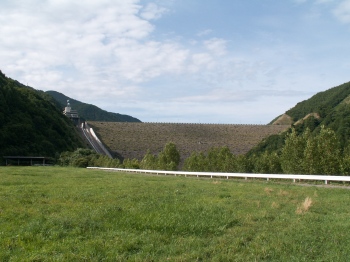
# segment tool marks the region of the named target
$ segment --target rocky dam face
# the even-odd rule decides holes
[[[252,125],[218,124],[200,124],[166,123],[136,123],[114,122],[99,122],[89,121],[89,125],[93,128],[95,132],[100,139],[113,154],[126,158],[141,160],[148,150],[153,154],[158,154],[168,142],[174,142],[183,159],[187,158],[192,152],[207,152],[210,148],[227,146],[233,154],[243,154],[247,152],[265,138],[271,135],[280,133],[288,129],[291,125]]]

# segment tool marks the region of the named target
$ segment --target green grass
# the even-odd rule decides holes
[[[0,167],[0,261],[346,261],[350,256],[350,204],[350,191],[346,189],[332,188],[306,187],[262,181],[247,182],[238,180],[217,180],[164,176],[150,176],[107,172],[94,170],[52,167]],[[303,209],[302,204],[308,196],[313,203]]]

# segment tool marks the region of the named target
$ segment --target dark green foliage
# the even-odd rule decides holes
[[[221,148],[211,148],[207,154],[194,152],[185,161],[183,169],[187,171],[194,171],[217,172],[239,172],[240,167],[242,170],[246,171],[245,163],[241,162],[239,165],[238,157],[231,153],[228,147],[223,147]]]
[[[165,146],[163,150],[158,156],[158,169],[165,170],[177,170],[180,162],[180,154],[178,150],[177,149],[175,144],[171,142],[170,142],[165,145]]]
[[[309,137],[307,141],[306,146],[304,153],[304,160],[305,172],[308,174],[319,174],[336,175],[341,173],[341,162],[340,145],[335,133],[333,130],[324,128],[322,125],[319,135],[313,137]]]
[[[272,135],[263,140],[249,151],[246,155],[248,156],[252,156],[256,154],[260,154],[266,152],[266,151],[269,152],[277,151],[282,148],[284,144],[285,138],[288,132],[284,132],[278,135]]]
[[[57,153],[68,150],[73,150],[78,147],[83,145],[82,141],[70,120],[65,117],[46,95],[32,88],[27,87],[7,77],[0,72],[0,156],[10,155],[33,156],[49,156],[54,157]]]
[[[180,154],[178,150],[177,149],[175,144],[171,142],[168,142],[164,147],[162,151],[156,156],[152,154],[148,150],[147,152],[143,159],[139,162],[138,166],[138,168],[153,170],[178,170],[178,168],[180,161]],[[138,163],[137,159],[130,160],[128,159],[123,161],[124,167],[137,166],[136,162]]]
[[[229,151],[227,147],[219,148],[213,148],[206,154],[193,152],[185,161],[183,169],[187,171],[247,173],[290,174],[346,175],[350,174],[350,147],[346,147],[342,156],[340,142],[335,133],[332,129],[322,126],[318,133],[312,134],[308,128],[304,133],[298,134],[296,128],[285,134],[285,142],[280,151],[266,151],[260,154],[243,155],[235,156]]]
[[[122,166],[127,169],[140,169],[140,164],[138,160],[136,159],[126,159],[123,161],[123,165]]]
[[[253,171],[254,173],[277,174],[283,173],[281,165],[281,163],[279,155],[275,152],[269,153],[271,152],[266,151],[254,160],[254,167]]]
[[[120,168],[139,169],[170,170],[177,170],[180,160],[180,155],[176,148],[176,145],[172,143],[167,143],[164,148],[162,152],[157,156],[152,155],[149,151],[141,162],[136,159],[125,159],[121,164],[119,159],[112,159],[106,156],[100,155],[93,150],[80,148],[72,152],[67,151],[62,153],[58,161],[59,165],[63,166],[84,167],[90,166],[103,167]]]
[[[317,113],[323,118],[329,114],[329,112],[342,102],[345,99],[350,95],[350,82],[338,86],[330,89],[323,92],[318,93],[309,99],[299,103],[293,108],[287,111],[286,114],[292,117],[294,121],[301,119],[310,113]]]
[[[292,126],[298,136],[308,130],[314,135],[320,133],[321,127],[329,128],[333,130],[340,144],[340,150],[341,152],[349,145],[350,131],[350,82],[344,84],[316,94],[309,99],[301,102],[291,109],[286,112],[296,123]],[[280,152],[284,144],[285,139],[287,135],[291,130],[286,132],[268,137],[251,150],[247,155],[250,156],[254,154],[259,155],[266,151],[273,152]]]
[[[156,170],[157,168],[157,159],[155,155],[151,154],[152,153],[148,150],[146,154],[142,160],[141,160],[140,164],[140,168],[148,170]]]
[[[73,152],[69,152],[69,151],[61,153],[61,154],[58,160],[58,164],[62,166],[82,167],[84,168],[89,166],[104,167],[111,167],[116,168],[121,166],[119,159],[112,159],[107,156],[97,154],[94,150],[81,148],[79,148]]]
[[[78,111],[80,117],[88,121],[97,121],[118,122],[141,122],[139,119],[126,115],[115,113],[108,112],[99,108],[96,106],[89,104],[83,103],[79,101],[70,98],[61,93],[54,91],[47,91],[46,93],[55,99],[59,104],[62,109],[67,105],[67,100],[69,100],[72,107],[73,108]]]

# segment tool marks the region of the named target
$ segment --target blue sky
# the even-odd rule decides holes
[[[0,0],[0,68],[7,76],[40,90],[55,90],[75,99],[96,105],[105,110],[134,116],[145,122],[177,122],[255,124],[265,124],[295,105],[316,93],[350,81],[350,0],[171,0],[91,0],[87,1],[69,0]]]

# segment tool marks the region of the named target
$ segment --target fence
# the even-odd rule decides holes
[[[198,172],[176,171],[170,171],[152,170],[130,169],[113,168],[93,167],[86,167],[92,169],[98,169],[110,171],[123,172],[143,173],[146,174],[167,175],[184,176],[207,177],[214,178],[212,177],[225,178],[227,179],[232,178],[245,178],[246,180],[249,178],[273,179],[286,179],[294,181],[299,180],[324,181],[326,185],[330,181],[350,182],[350,176],[341,176],[319,175],[306,175],[284,174],[264,174],[242,173],[230,173],[208,172]]]

